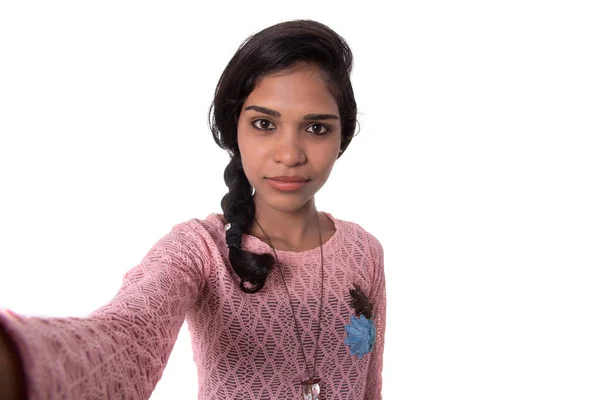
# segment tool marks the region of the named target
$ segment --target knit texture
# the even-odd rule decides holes
[[[25,316],[6,309],[0,310],[0,322],[15,341],[26,371],[29,399],[148,399],[160,379],[184,320],[188,325],[192,340],[194,358],[198,372],[198,399],[298,399],[301,395],[301,381],[307,378],[302,351],[295,332],[293,315],[280,273],[275,267],[259,293],[247,294],[239,289],[239,279],[229,264],[222,214],[211,213],[204,220],[192,219],[175,225],[170,232],[155,243],[141,261],[124,275],[121,287],[110,302],[84,318],[61,318]],[[299,324],[300,334],[311,372],[316,351],[316,375],[321,378],[321,397],[328,400],[381,399],[386,303],[383,250],[379,240],[355,223],[336,219],[330,213],[322,212],[335,223],[336,233],[323,244],[324,266],[324,299],[320,339],[317,343],[321,277],[319,248],[301,252],[276,250]],[[359,359],[344,342],[347,334],[344,326],[350,324],[353,311],[349,290],[359,286],[372,304],[376,338],[374,349]],[[270,246],[254,236],[242,235],[242,249],[258,253],[272,253]]]

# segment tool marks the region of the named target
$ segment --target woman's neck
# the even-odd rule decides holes
[[[321,222],[322,216],[318,216],[313,197],[310,201],[305,204],[302,208],[292,212],[284,210],[279,210],[262,203],[259,199],[255,199],[255,218],[261,226],[259,226],[254,222],[248,233],[262,240],[268,244],[267,235],[275,249],[287,251],[303,251],[312,249],[320,245],[319,234],[318,217],[323,242],[324,242],[323,233],[328,227]]]

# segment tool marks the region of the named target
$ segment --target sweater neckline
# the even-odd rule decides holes
[[[249,234],[244,233],[242,236],[242,247],[244,250],[253,251],[262,250],[272,252],[270,245],[259,238]],[[336,242],[341,234],[341,224],[331,213],[323,211],[319,211],[334,223],[335,231],[333,235],[322,245],[324,254]],[[282,250],[275,248],[277,255],[282,258],[312,256],[320,253],[320,245],[312,249],[297,252],[288,250]],[[210,214],[215,217],[220,224],[223,233],[225,222],[223,215],[218,213],[214,213]]]

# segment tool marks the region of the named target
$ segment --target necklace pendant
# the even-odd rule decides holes
[[[310,378],[302,382],[302,400],[319,400],[320,386],[319,387],[320,378]]]

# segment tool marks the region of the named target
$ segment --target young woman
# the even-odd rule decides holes
[[[346,41],[325,25],[311,20],[297,20],[276,24],[250,37],[237,51],[220,77],[209,115],[214,141],[231,155],[224,176],[229,192],[221,199],[223,214],[211,213],[204,220],[192,219],[175,225],[123,279],[123,284],[112,301],[84,318],[56,318],[26,317],[4,309],[0,314],[0,366],[4,375],[0,395],[35,399],[148,399],[160,378],[184,320],[188,321],[198,373],[199,399],[381,399],[386,304],[383,250],[377,238],[355,223],[337,219],[330,213],[317,211],[314,196],[325,183],[335,163],[349,145],[355,132],[357,109],[350,80],[353,58]]]

